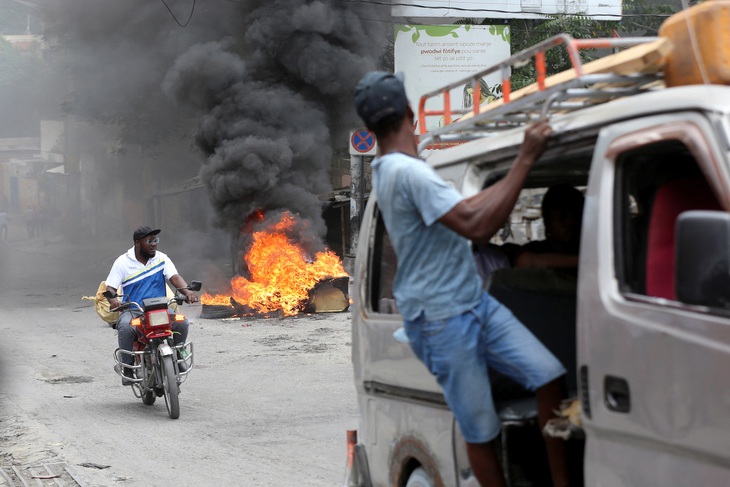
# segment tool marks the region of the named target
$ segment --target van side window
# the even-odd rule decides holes
[[[616,183],[614,196],[616,267],[621,292],[675,300],[674,261],[675,244],[674,235],[676,220],[680,213],[690,210],[718,210],[720,206],[698,164],[688,148],[678,141],[664,141],[624,153],[617,158]]]
[[[393,283],[397,267],[397,261],[395,252],[388,235],[380,212],[376,212],[376,220],[374,240],[369,268],[370,280],[370,295],[371,307],[374,312],[393,314],[398,312],[393,294]]]

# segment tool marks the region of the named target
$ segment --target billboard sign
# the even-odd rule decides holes
[[[440,0],[400,0],[397,6],[391,6],[392,16],[412,19],[409,22],[434,22],[434,19],[446,23],[465,18],[492,19],[541,18],[546,14],[570,14],[588,16],[596,20],[621,20],[621,0],[490,0],[486,1],[478,0],[451,0],[447,2]]]
[[[417,111],[420,98],[423,94],[474,74],[506,59],[510,56],[509,27],[505,25],[400,25],[395,27],[395,47],[394,51],[395,71],[402,71],[405,76],[405,86],[407,95],[413,109]],[[482,97],[480,104],[501,97],[501,76],[499,72],[495,72],[480,80],[480,86]],[[451,90],[451,104],[453,108],[467,108],[472,107],[471,86]],[[426,109],[442,109],[442,96],[427,101]],[[433,117],[427,120],[427,129],[438,127],[443,121]]]

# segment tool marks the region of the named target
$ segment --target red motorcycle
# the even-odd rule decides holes
[[[123,370],[131,368],[134,372],[132,387],[133,393],[147,405],[153,405],[157,397],[164,396],[168,413],[171,419],[179,419],[179,385],[185,381],[193,366],[193,344],[189,342],[175,346],[173,339],[172,324],[177,321],[185,321],[185,315],[170,312],[169,308],[174,302],[181,306],[186,298],[177,289],[173,298],[161,297],[144,299],[141,306],[135,302],[126,302],[111,311],[121,312],[135,310],[142,314],[131,319],[130,325],[139,329],[140,333],[135,343],[133,351],[128,351],[117,348],[113,354],[116,362],[115,371],[123,377]],[[203,285],[198,281],[193,281],[185,289],[199,291]],[[120,358],[124,355],[132,355],[133,365],[124,364]],[[123,297],[106,290],[104,296],[108,299]]]

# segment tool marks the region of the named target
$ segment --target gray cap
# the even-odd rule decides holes
[[[354,92],[356,110],[368,128],[374,128],[388,118],[399,118],[405,115],[408,105],[408,101],[403,83],[403,74],[378,71],[373,71],[366,74],[358,83]]]

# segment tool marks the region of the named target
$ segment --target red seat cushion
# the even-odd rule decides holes
[[[646,295],[676,300],[674,267],[675,259],[675,232],[676,220],[680,213],[691,210],[718,210],[720,207],[709,186],[703,178],[675,180],[667,183],[660,187],[655,197],[649,224],[646,269]]]

